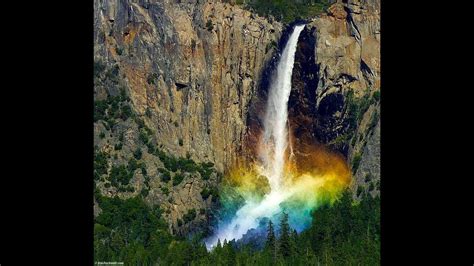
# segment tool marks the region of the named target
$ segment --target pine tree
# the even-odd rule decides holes
[[[298,235],[296,230],[294,230],[291,232],[290,239],[290,248],[291,252],[293,255],[297,255],[298,252],[297,247]]]
[[[268,225],[267,234],[267,238],[265,246],[266,251],[271,255],[271,260],[274,262],[276,258],[276,239],[273,224],[271,220],[270,220]]]
[[[272,221],[270,219],[268,226],[267,233],[266,248],[274,249],[275,245],[275,234]]]
[[[290,228],[288,220],[288,214],[284,212],[281,220],[280,227],[281,235],[279,241],[279,252],[285,259],[291,256],[290,232]]]
[[[232,241],[227,242],[225,239],[223,246],[222,255],[222,259],[223,265],[235,265],[235,258],[236,256],[235,251],[233,245],[236,242]]]

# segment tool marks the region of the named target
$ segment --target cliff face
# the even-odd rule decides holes
[[[278,40],[282,25],[276,22],[272,24],[236,6],[217,2],[187,1],[152,1],[96,0],[95,5],[95,59],[101,59],[109,64],[117,64],[129,90],[133,108],[139,114],[151,113],[150,117],[144,117],[145,124],[155,130],[160,145],[174,154],[185,156],[188,152],[194,160],[214,162],[218,170],[223,171],[225,167],[231,164],[240,145],[245,123],[249,100],[256,91],[261,70],[272,53],[272,43]]]
[[[312,20],[308,25],[300,38],[293,77],[293,89],[290,99],[290,123],[296,136],[309,136],[318,142],[326,144],[345,155],[353,168],[354,180],[352,187],[356,196],[360,196],[361,191],[369,190],[376,195],[380,181],[380,138],[379,134],[380,94],[380,0],[348,1],[334,3],[325,14]]]
[[[170,223],[170,232],[187,234],[196,228],[209,226],[216,203],[216,195],[211,192],[220,182],[221,173],[233,164],[239,154],[251,154],[243,139],[255,140],[253,126],[259,127],[259,116],[264,109],[266,98],[265,86],[268,82],[271,66],[275,61],[278,47],[282,47],[285,29],[278,21],[271,22],[237,6],[216,1],[206,2],[195,0],[156,1],[146,0],[94,0],[94,58],[96,66],[94,95],[96,102],[106,103],[103,113],[94,123],[94,142],[97,151],[106,158],[103,168],[97,176],[96,184],[102,195],[109,196],[130,197],[142,194],[150,204],[159,204],[164,211],[163,217]],[[379,49],[380,23],[380,1],[348,1],[330,6],[329,12],[310,21],[300,37],[293,76],[293,88],[290,98],[290,126],[296,137],[308,137],[325,144],[346,155],[354,170],[353,193],[358,197],[362,188],[376,194],[380,177],[379,124],[380,53]],[[180,164],[186,164],[185,157],[197,163],[212,162],[212,166],[192,166],[190,171],[169,171],[169,161],[161,152],[180,157]],[[113,176],[124,177],[116,167],[124,165],[131,174],[128,191],[113,185]],[[95,215],[100,212],[99,206],[95,205]],[[182,182],[172,183],[182,177]]]
[[[96,183],[102,195],[110,196],[130,197],[145,193],[148,203],[160,205],[173,233],[189,233],[193,228],[208,226],[217,197],[209,192],[218,184],[220,174],[233,163],[242,142],[242,136],[245,131],[248,105],[257,88],[263,66],[271,57],[283,26],[277,22],[271,23],[236,6],[219,2],[187,1],[166,1],[94,0],[94,57],[96,68],[94,96],[96,101],[109,103],[105,119],[97,119],[94,131],[96,150],[107,158],[104,172],[98,175]],[[207,179],[199,172],[171,171],[171,181],[166,179],[168,169],[155,147],[169,155],[189,158],[197,162],[213,162],[212,173]],[[113,184],[114,174],[120,177],[120,173],[116,168],[121,165],[127,166],[132,176],[128,190]],[[139,169],[135,169],[133,158],[139,149],[142,154],[138,159]],[[184,174],[184,181],[176,185],[171,183]],[[128,105],[132,111],[131,117],[123,115]],[[119,111],[121,117],[109,118]],[[118,99],[118,104],[109,99]]]

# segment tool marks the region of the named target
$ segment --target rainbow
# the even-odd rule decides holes
[[[290,226],[299,232],[311,224],[311,211],[324,203],[332,203],[349,184],[351,177],[348,167],[343,157],[327,150],[324,146],[313,144],[311,140],[306,140],[291,138],[293,132],[288,132],[288,101],[291,91],[291,79],[294,63],[294,57],[299,36],[305,25],[296,25],[282,53],[269,91],[263,128],[260,132],[255,152],[256,159],[241,158],[240,163],[232,168],[223,183],[220,193],[223,210],[217,230],[214,235],[206,240],[206,245],[210,250],[220,241],[238,240],[251,229],[258,228],[264,219],[274,220],[283,212],[288,213]]]

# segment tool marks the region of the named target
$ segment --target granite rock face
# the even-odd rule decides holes
[[[367,137],[368,139],[366,144],[363,149],[359,166],[353,178],[354,182],[355,196],[360,197],[361,194],[357,195],[358,191],[365,191],[369,193],[373,196],[380,195],[380,121],[371,134]]]
[[[106,173],[96,181],[97,187],[104,196],[132,197],[144,193],[147,203],[161,206],[170,231],[175,234],[190,234],[196,228],[204,229],[210,226],[216,204],[215,194],[203,197],[203,191],[217,187],[223,174],[240,156],[253,153],[247,143],[255,143],[261,122],[259,117],[264,109],[269,75],[291,26],[257,16],[239,6],[219,1],[177,0],[94,0],[94,58],[96,66],[94,96],[97,102],[121,96],[120,113],[129,106],[133,115],[123,116],[111,123],[98,119],[94,124],[94,143],[97,151],[106,155]],[[326,13],[309,21],[298,42],[289,108],[290,127],[295,137],[305,137],[324,144],[345,155],[353,168],[354,180],[352,188],[357,198],[361,189],[377,195],[380,176],[380,103],[378,94],[380,87],[380,0],[335,2]],[[165,162],[155,148],[172,156],[193,159],[196,163],[213,162],[212,173],[206,178],[199,172],[171,172],[171,180],[166,180]],[[140,167],[133,170],[129,185],[134,191],[119,191],[107,178],[114,167],[129,165],[140,149]],[[175,185],[172,180],[182,175],[183,181]],[[100,214],[100,208],[95,204],[95,215]],[[148,143],[143,140],[144,131],[149,139]]]
[[[189,153],[196,161],[212,161],[221,172],[231,164],[240,145],[246,125],[245,121],[249,102],[258,87],[258,81],[265,62],[272,56],[271,44],[278,40],[282,25],[277,22],[270,23],[265,19],[252,14],[236,5],[225,4],[218,1],[159,1],[95,0],[95,58],[111,64],[117,64],[128,86],[133,108],[139,114],[152,113],[144,119],[147,126],[155,130],[160,145],[174,154],[184,156]]]
[[[197,227],[206,227],[209,223],[216,200],[212,195],[205,199],[200,195],[204,188],[211,189],[219,183],[219,176],[231,165],[242,148],[241,140],[246,128],[247,111],[250,100],[258,89],[261,72],[265,64],[273,55],[275,48],[272,44],[278,41],[283,26],[277,22],[270,22],[237,6],[217,1],[170,1],[94,0],[94,59],[103,71],[96,74],[94,94],[96,101],[104,101],[120,94],[123,89],[128,98],[126,104],[133,110],[134,118],[118,119],[112,127],[100,121],[96,122],[94,128],[94,143],[98,151],[105,153],[107,157],[107,174],[97,181],[97,186],[104,196],[134,197],[147,190],[146,202],[161,205],[172,233],[187,234]],[[162,180],[164,164],[161,159],[142,142],[139,136],[145,127],[150,133],[151,145],[173,156],[193,159],[196,163],[213,162],[215,171],[205,180],[200,173],[184,173],[184,179],[178,186]],[[134,152],[139,148],[143,154],[140,160],[147,175],[135,169],[130,184],[134,191],[119,191],[106,180],[114,166],[129,165]],[[184,217],[194,217],[189,221],[185,221]],[[175,178],[176,174],[172,172],[171,179]],[[118,144],[121,148],[116,150]]]
[[[327,13],[313,19],[301,34],[295,59],[295,68],[293,74],[293,89],[290,96],[289,109],[290,126],[296,138],[310,138],[314,141],[328,145],[335,150],[345,155],[353,169],[354,179],[352,186],[355,196],[360,195],[357,191],[359,186],[364,188],[375,187],[380,177],[380,141],[379,132],[380,108],[380,1],[338,1],[329,7]]]
[[[200,162],[193,162],[189,159],[177,156],[164,149],[159,143],[156,134],[156,130],[145,125],[144,120],[147,116],[134,112],[125,115],[127,108],[133,106],[131,98],[127,93],[128,84],[124,78],[117,73],[113,75],[113,68],[106,67],[95,76],[96,100],[96,108],[106,102],[108,106],[102,117],[96,109],[94,128],[95,162],[96,173],[95,180],[96,188],[101,195],[107,197],[118,197],[122,199],[133,197],[143,197],[146,202],[151,205],[159,205],[163,211],[162,217],[167,221],[171,233],[184,235],[198,231],[205,231],[210,225],[213,215],[213,210],[216,209],[217,198],[213,195],[204,196],[203,191],[217,187],[221,174],[213,165],[208,163],[205,167]],[[94,216],[100,215],[101,208],[94,199]],[[184,219],[186,215],[191,218]]]

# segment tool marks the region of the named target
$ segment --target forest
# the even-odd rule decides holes
[[[122,261],[127,265],[149,265],[156,262],[160,265],[318,265],[378,265],[380,261],[380,200],[378,196],[374,198],[368,194],[363,194],[360,201],[354,201],[347,190],[341,197],[332,204],[323,205],[312,213],[313,218],[311,226],[299,234],[289,226],[288,215],[283,214],[278,224],[268,223],[264,248],[259,249],[250,244],[238,245],[233,241],[221,241],[212,251],[208,252],[202,240],[204,236],[196,235],[189,239],[173,236],[168,232],[166,223],[160,218],[161,212],[159,208],[146,205],[141,196],[123,200],[118,198],[107,198],[95,193],[102,211],[95,220],[94,231],[94,261]]]
[[[285,23],[289,23],[299,19],[308,19],[320,14],[328,8],[329,4],[329,0],[234,0],[228,1],[239,4],[262,16],[268,17],[271,16],[280,21]]]

